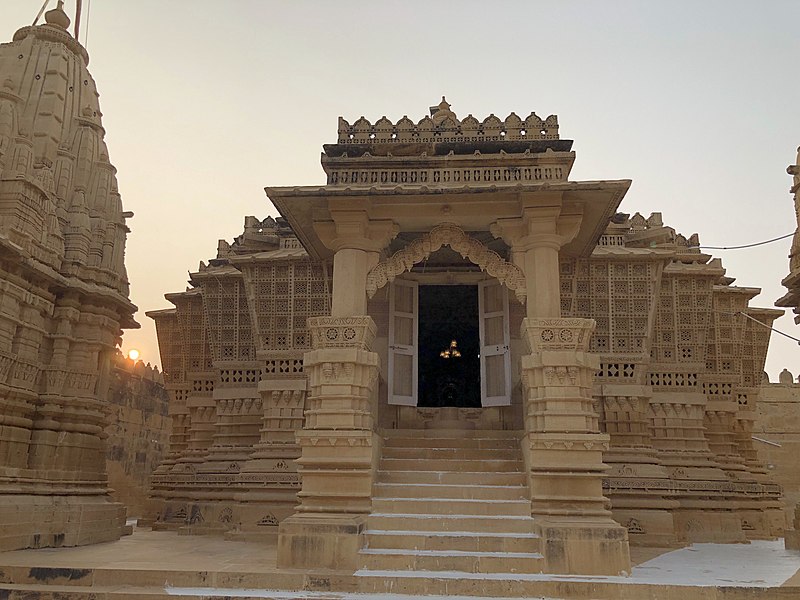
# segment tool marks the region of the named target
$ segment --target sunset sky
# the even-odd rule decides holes
[[[142,329],[125,333],[123,349],[138,348],[147,362],[160,364],[154,328],[144,311],[171,306],[162,294],[185,289],[188,272],[215,254],[219,237],[229,241],[241,233],[245,215],[277,215],[263,192],[264,186],[324,184],[319,155],[322,144],[336,141],[337,116],[420,120],[444,93],[458,116],[558,114],[562,138],[575,140],[576,161],[571,180],[630,179],[634,182],[620,209],[628,213],[661,211],[666,224],[687,236],[698,231],[702,245],[729,246],[756,242],[791,233],[796,225],[786,166],[794,162],[800,140],[800,2],[680,1],[661,2],[625,1],[397,1],[137,0],[85,0],[81,37],[91,55],[90,69],[97,83],[111,160],[116,167],[125,209],[135,212],[128,241],[127,267]],[[764,289],[752,304],[769,307],[785,292],[779,282],[788,272],[789,239],[752,249],[715,252],[737,284]],[[15,30],[32,22],[43,0],[4,0],[0,9],[0,41],[10,41]],[[766,368],[774,381],[783,367],[800,372],[800,346],[774,334]],[[775,327],[800,338],[800,329],[787,315]],[[67,0],[65,10],[74,17],[74,0]]]

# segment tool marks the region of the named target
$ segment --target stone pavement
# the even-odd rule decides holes
[[[416,597],[439,598],[549,598],[657,600],[800,598],[800,552],[784,551],[781,540],[734,545],[702,544],[671,551],[644,548],[634,550],[632,577],[591,577],[504,573],[486,574],[474,573],[403,571],[371,572],[369,577],[321,570],[314,573],[276,569],[276,545],[232,541],[206,536],[185,536],[141,529],[120,541],[85,547],[12,551],[0,554],[0,598],[11,600],[92,598],[96,600],[136,600],[178,597],[187,600],[206,598],[270,598],[276,600],[402,600]]]

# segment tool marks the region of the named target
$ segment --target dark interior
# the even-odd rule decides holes
[[[480,353],[478,310],[478,295],[477,286],[467,285],[420,285],[419,290],[419,407],[480,407]],[[461,357],[442,358],[441,352],[451,349],[452,340],[456,341]]]

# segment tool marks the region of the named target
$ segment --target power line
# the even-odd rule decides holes
[[[88,49],[89,30],[91,9],[92,4],[91,0],[88,0],[87,4],[86,17],[85,31],[84,38],[84,48]]]
[[[705,245],[689,246],[689,248],[698,248],[716,250],[730,250],[741,249],[759,246],[781,240],[793,236],[795,232],[793,232],[782,236],[767,240],[759,242],[737,246],[726,247],[706,246]]]
[[[800,345],[800,339],[799,339],[781,331],[749,315],[742,311],[738,311],[734,313],[723,311],[719,311],[723,314],[726,314],[735,316],[740,314],[746,318],[751,320],[760,325],[796,342]]]
[[[44,2],[42,6],[34,20],[32,24],[34,26],[36,25],[38,21],[41,17],[50,1],[51,0],[44,0]]]

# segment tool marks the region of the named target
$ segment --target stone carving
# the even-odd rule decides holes
[[[312,347],[316,349],[323,348],[356,348],[367,350],[371,348],[376,332],[375,324],[370,317],[314,317],[308,319],[308,325],[311,332],[312,342]]]
[[[410,243],[405,247],[377,265],[368,273],[366,286],[368,297],[372,298],[377,291],[392,281],[399,275],[410,270],[416,264],[424,260],[443,246],[449,246],[503,284],[515,293],[519,301],[524,304],[527,292],[524,273],[515,265],[507,261],[477,240],[469,236],[459,227],[450,223],[443,223],[435,227],[428,233]]]
[[[271,513],[268,513],[259,520],[258,519],[257,525],[262,527],[267,526],[277,526],[279,523],[278,519]]]
[[[522,335],[524,339],[528,339],[533,346],[532,351],[573,350],[579,350],[584,351],[588,350],[590,336],[595,327],[595,321],[588,319],[524,319],[522,326]]]
[[[641,523],[635,518],[631,518],[624,524],[630,534],[642,534],[646,533],[646,532]]]

